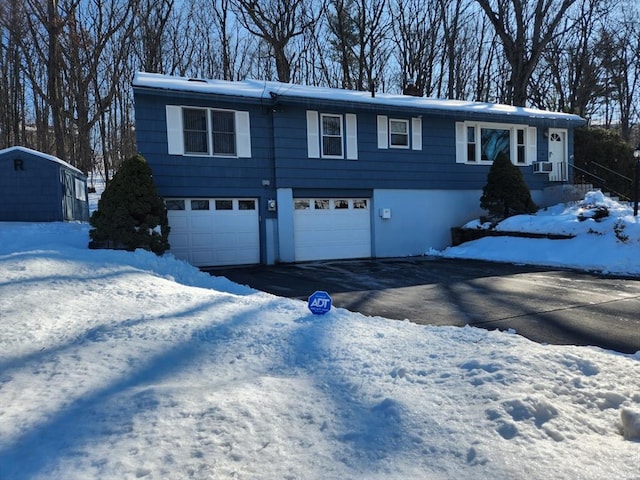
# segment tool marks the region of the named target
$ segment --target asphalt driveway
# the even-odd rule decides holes
[[[477,261],[445,259],[432,257],[413,257],[396,259],[332,261],[266,266],[209,269],[212,275],[224,276],[238,283],[281,296],[306,300],[315,290],[325,290],[331,295],[334,306],[369,315],[409,321],[421,324],[463,326],[467,324],[488,329],[514,329],[517,333],[537,342],[557,344],[592,345],[627,353],[640,352],[640,279],[609,277],[575,271]]]

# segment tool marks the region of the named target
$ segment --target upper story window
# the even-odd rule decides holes
[[[390,147],[395,148],[409,148],[409,121],[407,120],[390,119],[389,122],[390,143]]]
[[[407,119],[390,118],[384,115],[377,115],[377,129],[378,149],[396,148],[403,149],[422,150],[422,119],[418,117]]]
[[[212,126],[212,137],[213,151],[214,155],[227,155],[236,156],[236,150],[235,117],[234,112],[211,110]]]
[[[322,114],[321,130],[322,140],[322,157],[337,157],[342,158],[343,154],[342,150],[343,146],[342,121],[342,117],[339,115]]]
[[[515,165],[528,165],[536,161],[537,142],[536,133],[536,128],[521,125],[497,124],[466,122],[456,122],[456,159],[457,163],[480,164],[490,164],[501,154],[506,155]]]
[[[357,131],[357,118],[355,114],[320,113],[317,111],[310,110],[306,112],[307,128],[307,140],[308,154],[309,158],[317,158],[340,159],[356,160],[358,156]]]
[[[166,108],[168,153],[174,155],[223,156],[244,158],[251,157],[251,145],[249,116],[248,112],[207,108],[172,106],[167,104]]]
[[[188,109],[186,108],[182,110],[183,118],[184,152],[191,154],[209,154],[208,139],[208,132],[207,109]]]

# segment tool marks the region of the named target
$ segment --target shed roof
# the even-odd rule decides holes
[[[373,106],[396,107],[438,112],[510,115],[520,117],[562,120],[579,125],[586,123],[584,119],[576,115],[558,112],[499,104],[419,97],[405,95],[377,93],[373,96],[368,92],[291,84],[269,81],[263,81],[247,79],[242,81],[208,80],[196,79],[143,72],[137,72],[133,81],[133,86],[167,90],[191,92],[263,99],[270,99],[272,96],[320,100],[331,102],[335,101]]]
[[[15,146],[0,150],[0,157],[10,154],[14,152],[20,152],[31,155],[35,156],[40,157],[46,160],[57,163],[67,168],[75,171],[83,175],[85,174],[82,171],[68,163],[52,155],[48,154],[22,146]]]

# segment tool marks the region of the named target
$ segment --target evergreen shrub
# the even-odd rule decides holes
[[[168,237],[169,231],[166,207],[162,198],[158,196],[150,167],[141,155],[134,155],[124,161],[103,193],[96,209],[89,220],[92,227],[89,233],[91,240],[89,247],[133,250],[140,248],[148,250],[160,255],[169,249]]]
[[[525,182],[520,169],[512,163],[506,155],[501,153],[497,157],[492,164],[487,178],[487,182],[483,189],[480,206],[489,213],[492,220],[499,221],[513,215],[536,213],[537,208],[531,197],[529,189]]]

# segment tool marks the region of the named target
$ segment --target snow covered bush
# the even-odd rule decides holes
[[[145,160],[141,155],[134,155],[124,161],[98,202],[98,209],[91,215],[90,222],[93,228],[89,232],[91,240],[89,247],[134,250],[138,248],[149,250],[159,255],[163,254],[169,247],[168,238],[169,230],[166,207],[162,198],[158,196],[151,169]]]

